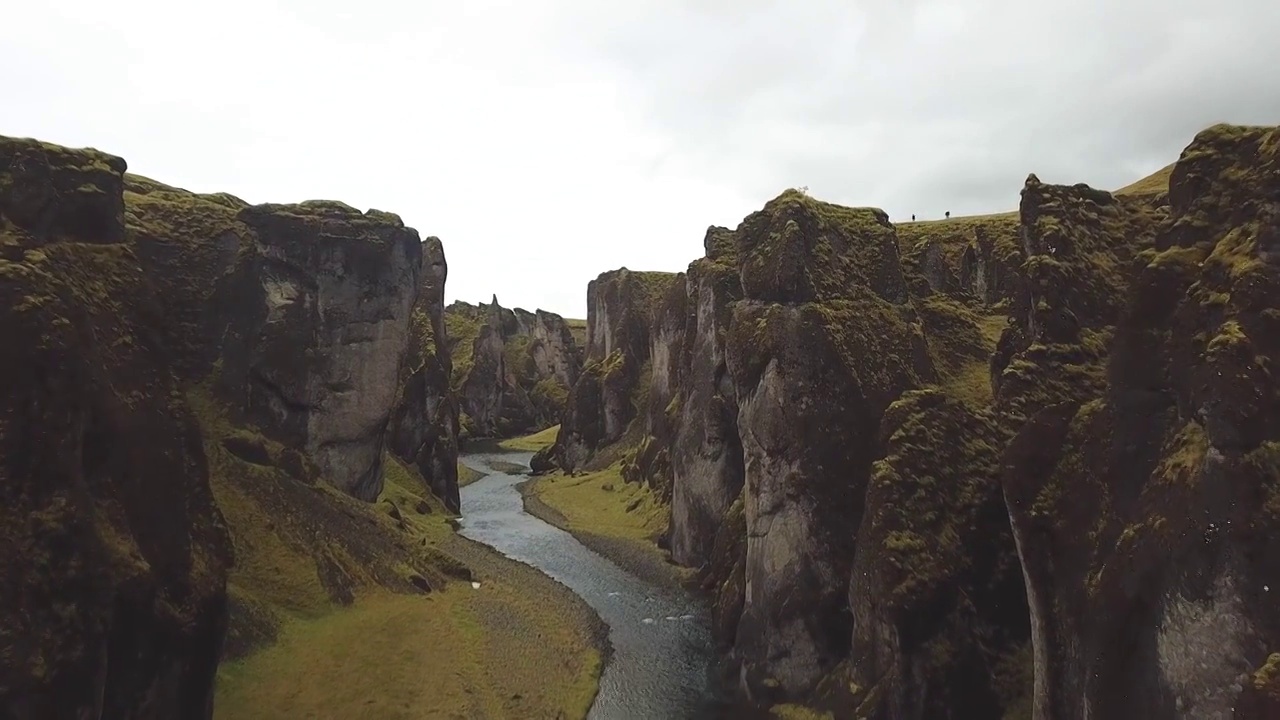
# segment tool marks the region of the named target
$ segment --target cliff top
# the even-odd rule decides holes
[[[848,297],[853,288],[861,286],[892,302],[900,302],[906,299],[906,287],[900,269],[895,231],[883,209],[846,207],[818,200],[798,190],[789,189],[743,220],[734,235],[743,289],[746,297],[759,300],[789,302],[806,302]]]

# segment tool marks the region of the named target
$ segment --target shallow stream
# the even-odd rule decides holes
[[[487,476],[461,489],[462,535],[490,546],[509,557],[539,569],[583,598],[608,625],[613,654],[600,680],[599,693],[588,717],[592,720],[676,720],[713,718],[721,715],[711,689],[708,669],[713,656],[706,609],[684,591],[660,588],[640,580],[578,542],[573,536],[525,512],[517,485],[528,477],[495,471],[488,462],[502,461],[527,466],[533,453],[505,452],[463,455],[462,462]]]

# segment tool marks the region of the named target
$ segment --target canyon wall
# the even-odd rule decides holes
[[[576,381],[582,365],[582,354],[565,319],[558,315],[541,310],[531,313],[519,308],[502,308],[495,295],[489,305],[471,305],[457,300],[444,310],[458,363],[454,369],[452,382],[457,391],[463,427],[467,435],[478,437],[509,437],[534,432],[556,424],[564,410],[569,392]]]
[[[214,678],[227,621],[226,581],[233,554],[226,527],[212,497],[199,427],[184,399],[152,320],[164,312],[164,299],[155,295],[127,237],[123,196],[125,161],[96,151],[76,151],[28,140],[0,139],[0,292],[5,298],[0,317],[4,387],[0,425],[0,715],[15,718],[82,717],[210,717]]]
[[[7,342],[3,360],[9,385],[0,425],[4,600],[0,628],[0,713],[8,717],[210,717],[217,663],[272,642],[287,615],[350,604],[361,586],[424,593],[468,572],[459,562],[400,536],[411,529],[367,503],[382,495],[389,464],[401,476],[396,497],[434,494],[456,512],[456,405],[447,383],[450,364],[441,307],[446,272],[442,247],[434,237],[424,243],[393,214],[326,201],[254,206],[227,194],[199,195],[127,173],[124,160],[92,150],[71,150],[35,141],[0,138],[0,289],[9,299],[0,317]],[[419,472],[406,475],[395,455]]]
[[[713,604],[713,630],[739,694],[762,706],[797,702],[839,718],[1263,718],[1280,708],[1280,639],[1270,604],[1278,559],[1273,538],[1280,474],[1274,451],[1280,393],[1274,378],[1280,215],[1276,184],[1280,131],[1219,125],[1196,136],[1168,175],[1168,192],[1109,192],[1027,179],[1018,213],[893,226],[879,210],[839,207],[788,190],[734,229],[709,228],[702,257],[657,290],[637,294],[629,270],[602,274],[588,289],[588,359],[564,416],[560,440],[547,456],[568,471],[619,463],[624,479],[650,484],[670,505],[670,526],[662,543],[674,561],[695,569]]]

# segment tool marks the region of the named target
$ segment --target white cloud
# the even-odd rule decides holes
[[[6,10],[7,40],[0,48],[0,133],[95,147],[124,156],[134,171],[196,191],[229,191],[255,202],[329,197],[397,212],[422,232],[442,237],[450,265],[449,297],[476,301],[496,292],[503,303],[584,316],[586,281],[614,267],[679,270],[699,254],[702,231],[710,224],[731,225],[788,186],[806,185],[825,200],[883,206],[894,217],[1013,209],[1027,171],[1049,180],[1116,187],[1171,161],[1197,130],[1213,122],[1280,123],[1280,89],[1272,78],[1280,59],[1280,6],[1264,0],[1031,3],[1004,0],[847,2],[843,0],[606,3],[571,0],[548,2],[248,2],[236,0],[201,6],[151,0],[111,3],[64,0],[56,3],[20,3]]]

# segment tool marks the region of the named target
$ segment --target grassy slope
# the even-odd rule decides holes
[[[231,424],[217,405],[199,392],[191,397],[202,418],[215,495],[234,537],[237,562],[229,582],[233,606],[228,645],[234,658],[220,666],[214,716],[222,720],[274,717],[324,718],[547,717],[584,717],[596,690],[606,633],[598,618],[576,596],[536,571],[455,534],[441,505],[425,491],[417,474],[388,457],[387,486],[378,505],[360,503],[324,486],[298,482],[273,466],[248,463],[226,451],[221,440],[235,435],[264,445],[274,457],[285,451],[278,445]],[[436,589],[424,595],[405,580],[416,573]],[[468,574],[482,586],[473,590]]]
[[[1117,195],[1130,195],[1134,196],[1157,195],[1168,191],[1169,181],[1175,163],[1171,163],[1152,174],[1120,189],[1112,192]]]
[[[558,471],[529,481],[521,485],[526,511],[571,533],[584,544],[642,579],[663,586],[676,586],[689,578],[689,572],[668,562],[666,553],[657,547],[656,539],[667,530],[668,508],[655,498],[647,485],[623,482],[617,463],[603,470],[572,476]]]
[[[560,428],[559,424],[543,430],[526,436],[499,441],[499,447],[509,450],[536,452],[555,443]]]
[[[586,348],[587,322],[585,319],[575,319],[565,318],[565,321],[569,328],[572,336],[577,347],[582,348]]]

